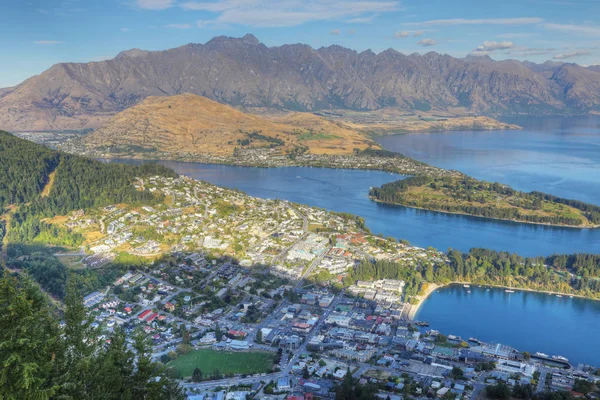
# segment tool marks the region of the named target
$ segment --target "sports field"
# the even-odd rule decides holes
[[[267,352],[234,352],[216,351],[208,349],[202,349],[193,351],[174,360],[167,365],[178,370],[182,377],[187,377],[192,376],[194,370],[197,366],[204,376],[212,375],[217,369],[221,374],[248,374],[270,372],[273,364],[274,354]]]

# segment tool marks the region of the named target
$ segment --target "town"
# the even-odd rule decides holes
[[[78,262],[84,268],[97,269],[126,254],[149,262],[123,273],[107,288],[85,295],[84,302],[104,340],[119,325],[131,336],[142,333],[152,342],[155,360],[164,363],[170,374],[180,379],[191,399],[224,399],[267,398],[292,399],[333,398],[336,386],[349,374],[361,384],[377,386],[379,399],[439,397],[476,399],[486,387],[531,385],[538,393],[547,390],[575,390],[585,382],[600,381],[592,366],[569,364],[568,359],[518,351],[507,346],[441,333],[411,319],[425,293],[407,293],[404,280],[385,279],[349,282],[345,278],[363,260],[382,260],[416,266],[448,264],[446,254],[373,235],[354,217],[278,200],[263,200],[184,177],[174,178],[154,177],[137,181],[136,186],[152,191],[162,202],[155,206],[116,205],[85,212],[81,210],[52,220],[86,236],[88,246]]]

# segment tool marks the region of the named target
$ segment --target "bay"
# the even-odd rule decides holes
[[[582,363],[594,365],[600,364],[600,342],[597,337],[600,330],[600,302],[579,298],[559,297],[543,293],[530,292],[517,290],[513,293],[506,293],[503,289],[493,288],[488,289],[472,286],[467,289],[460,285],[451,285],[439,289],[431,294],[423,303],[416,315],[417,320],[430,322],[430,329],[434,329],[446,334],[461,336],[465,341],[472,336],[485,342],[506,344],[520,351],[541,352],[551,355],[561,355],[568,358],[573,366]]]

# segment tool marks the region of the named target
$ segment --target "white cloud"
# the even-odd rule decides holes
[[[525,25],[538,24],[544,21],[543,19],[534,17],[527,17],[523,18],[501,18],[479,19],[464,19],[460,18],[450,19],[441,19],[412,23],[408,23],[405,25],[422,26],[442,26],[465,25]]]
[[[169,24],[165,25],[166,28],[177,29],[190,29],[192,25],[188,24],[180,24],[174,23],[176,24]]]
[[[123,32],[127,32],[131,29],[124,27],[123,27],[119,29],[121,30],[119,31]]]
[[[169,8],[173,6],[176,0],[136,0],[135,2],[136,6],[143,9],[152,10],[161,10]]]
[[[219,23],[266,27],[283,27],[296,26],[310,21],[344,20],[348,22],[367,22],[380,13],[400,10],[399,2],[394,0],[378,0],[374,1],[356,0],[329,1],[311,0],[302,1],[298,0],[218,0],[196,2],[190,1],[180,4],[183,9],[207,11],[218,14],[214,21]]]
[[[576,51],[564,53],[559,54],[553,57],[553,59],[560,60],[568,59],[581,56],[588,55],[590,54],[590,51],[584,50],[580,51]]]
[[[530,37],[538,35],[535,33],[507,33],[505,34],[501,34],[495,35],[495,37],[505,39],[518,39]]]
[[[420,40],[417,44],[423,47],[427,47],[436,45],[437,43],[434,39],[426,38],[421,40]]]
[[[340,35],[341,33],[342,32],[338,29],[334,29],[329,32],[329,35]]]
[[[492,52],[498,50],[504,50],[509,49],[514,47],[513,43],[509,41],[495,42],[497,41],[484,41],[483,44],[474,49],[473,52],[485,52],[487,53]]]
[[[347,23],[353,23],[358,24],[369,23],[373,22],[377,15],[370,15],[372,16],[362,17],[352,18],[345,21]]]
[[[424,34],[426,32],[422,31],[416,31],[413,33],[413,37],[418,37]]]
[[[577,34],[595,36],[600,36],[600,26],[582,25],[566,24],[546,23],[542,25],[548,29],[564,32],[567,32]]]
[[[395,38],[404,38],[409,36],[411,34],[407,31],[397,31],[399,32],[395,32],[394,35]]]
[[[204,11],[215,12],[220,12],[225,11],[231,8],[231,4],[227,1],[207,2],[196,2],[190,1],[192,2],[186,2],[179,5],[185,10]]]
[[[50,40],[37,40],[39,41],[34,41],[35,44],[42,45],[57,45],[66,43],[64,41]]]

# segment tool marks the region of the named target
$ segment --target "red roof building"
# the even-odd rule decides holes
[[[141,320],[145,320],[152,312],[152,310],[147,310],[138,315],[138,319]]]

